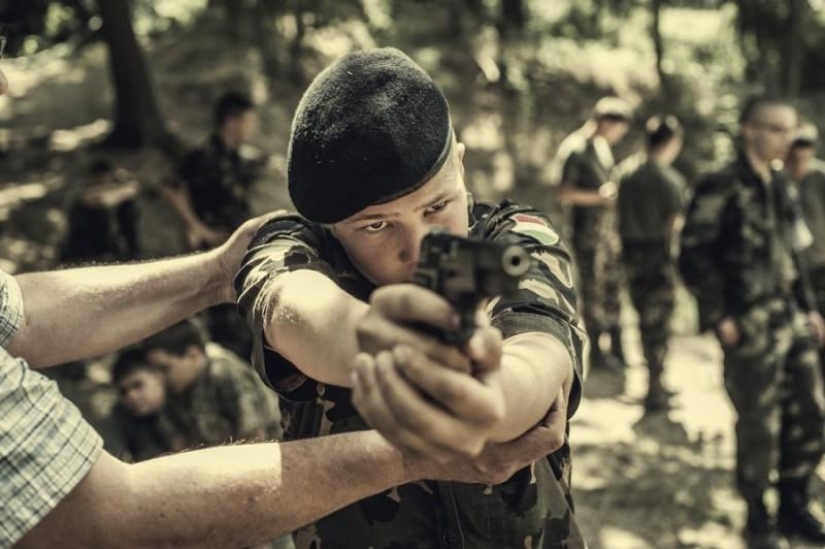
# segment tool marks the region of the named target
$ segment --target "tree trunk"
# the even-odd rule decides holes
[[[797,96],[800,91],[805,53],[803,29],[805,5],[805,0],[789,0],[789,11],[786,23],[786,31],[784,53],[781,65],[783,89],[784,94],[790,96]]]
[[[168,146],[169,135],[165,128],[154,94],[154,90],[146,62],[133,30],[128,3],[124,0],[98,0],[102,21],[102,34],[108,47],[111,72],[115,90],[115,100],[114,127],[105,144],[115,147],[136,148],[153,145]]]
[[[519,33],[523,31],[526,25],[527,17],[527,9],[524,0],[501,0],[501,24],[509,30],[511,29]]]
[[[660,85],[660,94],[665,98],[669,96],[669,84],[667,76],[663,69],[664,47],[660,24],[661,15],[661,11],[663,0],[651,0],[651,12],[652,16],[651,31],[651,37],[654,45],[656,60],[656,69]]]

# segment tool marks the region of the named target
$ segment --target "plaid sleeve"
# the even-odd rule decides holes
[[[321,388],[319,383],[307,377],[294,365],[268,346],[265,341],[263,325],[269,307],[278,300],[272,289],[272,282],[281,274],[300,269],[312,269],[323,273],[335,279],[332,266],[321,258],[324,236],[320,227],[295,214],[282,214],[273,218],[262,227],[252,242],[235,279],[235,286],[239,297],[238,306],[253,334],[252,364],[264,382],[285,398],[295,401],[306,401],[315,398]]]
[[[0,270],[0,347],[6,348],[10,343],[14,335],[23,323],[24,315],[24,310],[21,290],[16,280],[10,275]]]
[[[576,292],[574,286],[570,256],[561,243],[559,236],[546,216],[535,209],[510,203],[489,218],[485,225],[483,237],[487,240],[500,240],[518,244],[525,248],[533,259],[530,270],[514,295],[494,299],[488,306],[493,325],[501,330],[504,338],[530,331],[536,331],[550,334],[563,344],[570,354],[576,376],[568,405],[568,415],[575,413],[581,398],[583,377],[583,353],[586,337],[578,322]]]
[[[0,416],[2,423],[0,430],[0,504],[0,547],[11,547],[44,518],[87,474],[99,457],[102,447],[102,439],[82,417],[78,409],[60,394],[56,383],[31,370],[22,359],[13,359],[5,350],[0,349]]]

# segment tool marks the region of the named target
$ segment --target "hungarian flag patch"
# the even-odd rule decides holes
[[[545,221],[539,217],[527,214],[520,213],[512,216],[514,223],[511,231],[530,237],[545,245],[554,245],[558,243],[560,239],[557,233],[547,225]]]

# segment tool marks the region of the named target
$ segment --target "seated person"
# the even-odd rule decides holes
[[[282,433],[277,397],[266,389],[250,367],[234,354],[214,344],[208,346],[199,329],[190,321],[183,321],[146,340],[143,345],[147,358],[165,374],[168,393],[166,414],[175,431],[173,450],[203,446],[213,446],[241,440],[278,440]]]
[[[82,262],[94,260],[125,260],[134,258],[137,254],[135,197],[140,189],[135,181],[120,181],[116,167],[108,160],[100,160],[91,165],[88,183],[84,188],[80,197],[71,208],[68,215],[68,234],[60,254],[60,259],[65,262]]]
[[[126,461],[137,462],[149,459],[170,451],[166,430],[161,425],[163,421],[162,411],[166,400],[165,380],[162,374],[148,362],[140,350],[132,349],[122,353],[114,364],[112,372],[113,383],[117,389],[117,401],[110,415],[112,433],[105,441],[110,453]]]

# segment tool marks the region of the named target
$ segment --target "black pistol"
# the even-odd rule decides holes
[[[530,268],[531,258],[524,248],[515,244],[481,241],[454,235],[441,229],[430,232],[422,241],[419,261],[414,277],[414,282],[439,294],[452,304],[460,318],[460,326],[457,331],[448,333],[432,328],[425,331],[434,334],[447,344],[463,345],[470,339],[475,328],[475,313],[481,301],[488,298],[515,293],[520,281]]]

